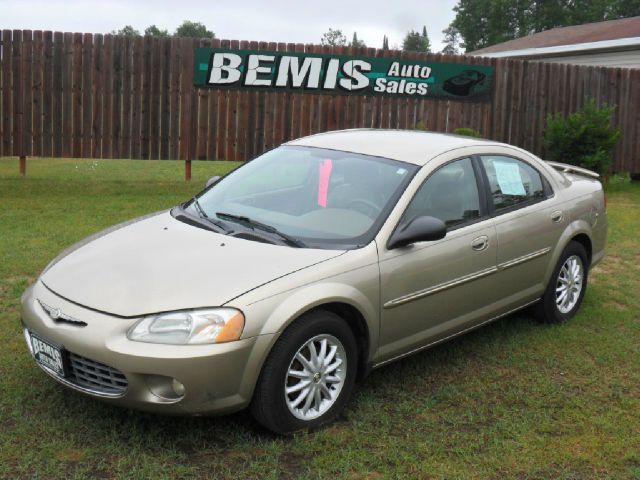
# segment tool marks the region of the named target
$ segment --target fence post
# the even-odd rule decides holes
[[[19,158],[20,162],[19,167],[19,171],[21,176],[26,176],[26,156],[20,156]]]
[[[191,159],[185,159],[185,181],[191,181]]]

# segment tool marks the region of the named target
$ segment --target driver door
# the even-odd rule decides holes
[[[497,244],[494,224],[487,214],[473,162],[470,158],[464,158],[442,165],[428,177],[416,193],[399,222],[399,227],[417,216],[426,215],[442,219],[448,227],[445,239],[431,242],[420,242],[406,247],[389,250],[380,244],[381,314],[379,360],[383,362],[460,331],[480,320],[487,311],[487,306],[495,302],[498,296],[492,289],[492,274],[496,271]]]

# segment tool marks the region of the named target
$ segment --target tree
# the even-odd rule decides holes
[[[389,43],[388,38],[385,34],[383,37],[382,49],[385,50],[389,50]]]
[[[526,2],[519,0],[459,0],[454,8],[455,17],[451,25],[459,31],[467,51],[473,51],[513,39],[554,28],[635,16],[640,14],[640,0],[533,0]]]
[[[168,30],[159,28],[155,25],[151,25],[145,29],[144,34],[146,36],[164,37],[168,37],[170,35],[169,34]]]
[[[407,33],[403,41],[402,49],[405,51],[418,52],[430,52],[430,43],[425,26],[422,33],[412,30]]]
[[[341,30],[337,29],[336,30],[329,28],[328,32],[324,33],[321,39],[321,44],[331,46],[346,46],[347,42],[346,38],[343,34]]]
[[[136,36],[140,35],[140,32],[136,29],[129,25],[126,25],[126,26],[119,30],[114,30],[110,33],[114,35],[129,36]]]
[[[455,55],[459,53],[459,47],[463,47],[465,46],[460,44],[460,34],[456,27],[452,25],[451,25],[442,31],[444,35],[443,43],[445,45],[441,53],[448,55]]]
[[[205,25],[199,22],[193,22],[185,19],[181,25],[177,27],[176,31],[174,32],[174,36],[179,37],[207,38],[214,38],[215,34],[211,31],[207,29]]]
[[[352,42],[348,45],[351,47],[358,48],[362,48],[366,47],[366,45],[364,41],[358,39],[357,34],[358,33],[354,32]]]

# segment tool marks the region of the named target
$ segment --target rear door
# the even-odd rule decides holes
[[[496,230],[498,247],[497,256],[497,272],[494,279],[496,289],[502,292],[501,310],[506,311],[540,297],[545,287],[543,280],[553,248],[557,243],[566,224],[566,213],[559,207],[549,182],[532,164],[521,158],[504,155],[479,155],[480,163],[487,187],[487,195]]]

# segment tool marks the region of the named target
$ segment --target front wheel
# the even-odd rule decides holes
[[[284,331],[274,346],[266,361],[258,381],[251,406],[252,413],[258,422],[274,432],[284,434],[300,430],[316,428],[335,419],[343,409],[348,400],[355,381],[357,365],[357,345],[352,331],[343,319],[333,313],[325,311],[315,311],[303,315]]]
[[[567,321],[575,315],[580,307],[586,291],[588,275],[588,257],[583,245],[577,242],[570,242],[561,255],[543,297],[536,306],[536,314],[539,319],[546,322],[555,323]]]

